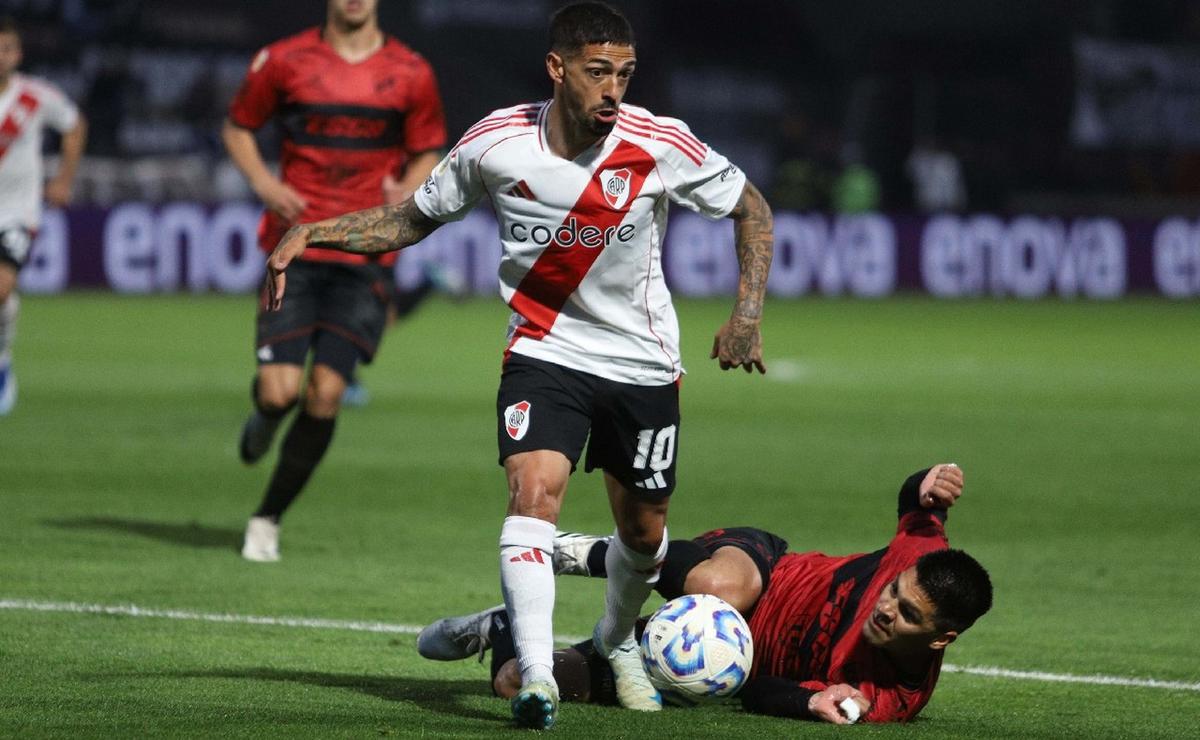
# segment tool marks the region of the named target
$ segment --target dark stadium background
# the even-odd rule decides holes
[[[780,165],[791,160],[810,160],[828,181],[852,160],[869,166],[881,184],[879,206],[890,211],[916,208],[905,162],[917,140],[934,139],[961,161],[967,182],[967,209],[1158,216],[1179,211],[1200,191],[1200,134],[1162,129],[1132,144],[1116,140],[1101,146],[1073,141],[1071,132],[1078,81],[1073,45],[1079,38],[1184,50],[1181,65],[1196,64],[1200,5],[1178,0],[1069,2],[1065,0],[859,0],[852,2],[661,0],[623,3],[638,33],[641,65],[630,99],[657,112],[684,118],[715,147],[729,154],[785,206],[832,208],[824,185],[812,196],[776,188]],[[216,131],[227,99],[255,48],[321,20],[325,4],[319,0],[207,0],[3,0],[0,8],[24,24],[28,71],[53,78],[83,104],[93,123],[91,156],[130,162],[151,157],[222,157]],[[546,16],[560,3],[549,0],[382,0],[382,25],[431,59],[441,79],[452,137],[493,108],[549,95],[541,61]],[[127,183],[125,178],[85,168],[81,192],[85,200],[109,202],[128,195],[151,200],[190,196],[212,201],[237,192],[236,178],[209,168],[187,184]],[[1200,108],[1200,80],[1171,79],[1160,69],[1132,79],[1194,113]],[[156,168],[146,163],[142,178],[153,179]],[[1159,111],[1147,106],[1146,118],[1159,119]]]

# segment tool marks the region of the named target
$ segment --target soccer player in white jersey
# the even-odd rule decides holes
[[[16,292],[18,272],[27,261],[35,234],[40,222],[43,192],[42,155],[42,129],[47,126],[61,133],[61,161],[57,174],[44,187],[45,200],[56,206],[63,206],[69,201],[75,172],[83,150],[86,135],[83,118],[68,98],[47,81],[17,73],[22,57],[21,39],[14,21],[0,17],[0,416],[8,414],[16,402],[17,384],[11,366],[12,349],[20,300]]]
[[[507,475],[510,505],[500,535],[501,590],[510,616],[523,687],[511,701],[515,721],[540,730],[554,724],[559,694],[552,675],[553,545],[555,525],[568,481],[587,443],[586,469],[602,468],[617,531],[606,557],[606,608],[592,639],[614,668],[618,699],[624,707],[650,711],[661,709],[661,698],[645,676],[633,637],[634,620],[656,581],[666,547],[666,515],[675,480],[680,364],[677,321],[659,263],[669,201],[714,218],[732,217],[740,269],[738,293],[731,318],[716,333],[712,355],[722,367],[764,371],[759,326],[772,250],[772,219],[767,203],[739,169],[698,140],[682,122],[621,103],[636,64],[633,34],[624,16],[604,3],[584,2],[564,7],[552,17],[546,66],[555,91],[552,100],[496,111],[468,130],[409,201],[292,228],[268,258],[268,302],[278,308],[286,285],[285,268],[310,244],[367,254],[405,248],[489,197],[497,214],[504,253],[500,268],[501,295],[513,311],[497,403],[500,458]]]

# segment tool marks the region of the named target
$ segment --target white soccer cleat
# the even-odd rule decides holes
[[[417,637],[417,647],[419,654],[427,659],[444,661],[459,660],[475,656],[482,662],[486,652],[491,646],[489,631],[492,625],[494,615],[504,611],[505,605],[499,605],[480,612],[464,616],[443,618],[425,627]]]
[[[611,540],[611,536],[603,537],[563,531],[556,531],[552,556],[553,571],[555,575],[574,575],[587,576],[591,575],[587,565],[588,557],[592,547],[598,542]]]
[[[276,522],[269,518],[256,516],[249,519],[245,533],[243,546],[241,552],[242,557],[248,560],[258,562],[275,562],[280,560],[279,547],[279,535],[280,525]]]
[[[651,682],[642,663],[639,646],[632,636],[613,648],[607,648],[600,634],[600,627],[598,623],[593,634],[593,645],[600,654],[606,657],[613,672],[617,699],[621,706],[628,709],[651,712],[662,710],[662,697],[660,692]]]
[[[548,730],[554,726],[559,698],[558,687],[548,681],[534,681],[524,685],[510,703],[514,722],[517,726],[538,730]]]

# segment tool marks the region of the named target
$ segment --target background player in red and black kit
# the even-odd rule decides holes
[[[270,45],[257,53],[230,110],[222,135],[230,156],[267,207],[260,228],[260,247],[269,252],[292,224],[318,221],[337,214],[405,200],[435,166],[446,139],[443,110],[433,73],[425,59],[378,28],[377,0],[328,0],[326,23]],[[304,402],[282,444],[279,459],[262,502],[248,524],[242,555],[254,561],[278,560],[278,524],[283,513],[299,493],[329,446],[345,388],[358,362],[370,362],[380,341],[394,284],[390,271],[396,255],[361,255],[312,248],[300,258],[286,311],[258,313],[256,343],[259,366],[254,385],[254,411],[244,425],[239,447],[242,461],[253,464],[266,453],[277,428],[300,397],[306,361],[311,352],[312,366],[303,395]],[[283,133],[280,179],[266,168],[252,132],[275,117]]]
[[[914,473],[900,488],[898,532],[888,546],[871,553],[839,557],[816,552],[786,553],[787,542],[765,531],[747,528],[718,529],[691,540],[671,541],[657,589],[667,599],[687,593],[713,593],[747,614],[756,649],[751,678],[740,694],[744,707],[755,713],[847,723],[836,705],[851,697],[860,705],[864,722],[904,722],[916,716],[932,696],[945,647],[991,607],[991,582],[984,568],[962,551],[949,549],[944,530],[946,511],[962,493],[962,471],[949,463]],[[423,655],[432,659],[457,659],[493,648],[493,687],[500,696],[510,696],[519,685],[502,607],[466,617],[441,620],[424,630],[417,644]],[[564,698],[610,703],[611,683],[603,662],[587,642],[557,653],[555,669]],[[554,567],[559,574],[603,576],[606,539],[562,533],[556,540]]]

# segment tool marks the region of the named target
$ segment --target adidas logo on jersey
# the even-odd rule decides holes
[[[513,240],[524,243],[531,241],[540,246],[546,246],[552,243],[563,248],[569,248],[578,244],[587,248],[606,247],[614,241],[625,243],[632,241],[636,235],[637,227],[631,223],[603,228],[589,224],[580,226],[576,217],[572,216],[569,221],[553,228],[541,224],[531,225],[514,221],[507,229]]]
[[[514,187],[505,192],[507,195],[534,201],[538,200],[525,180],[520,180]]]

